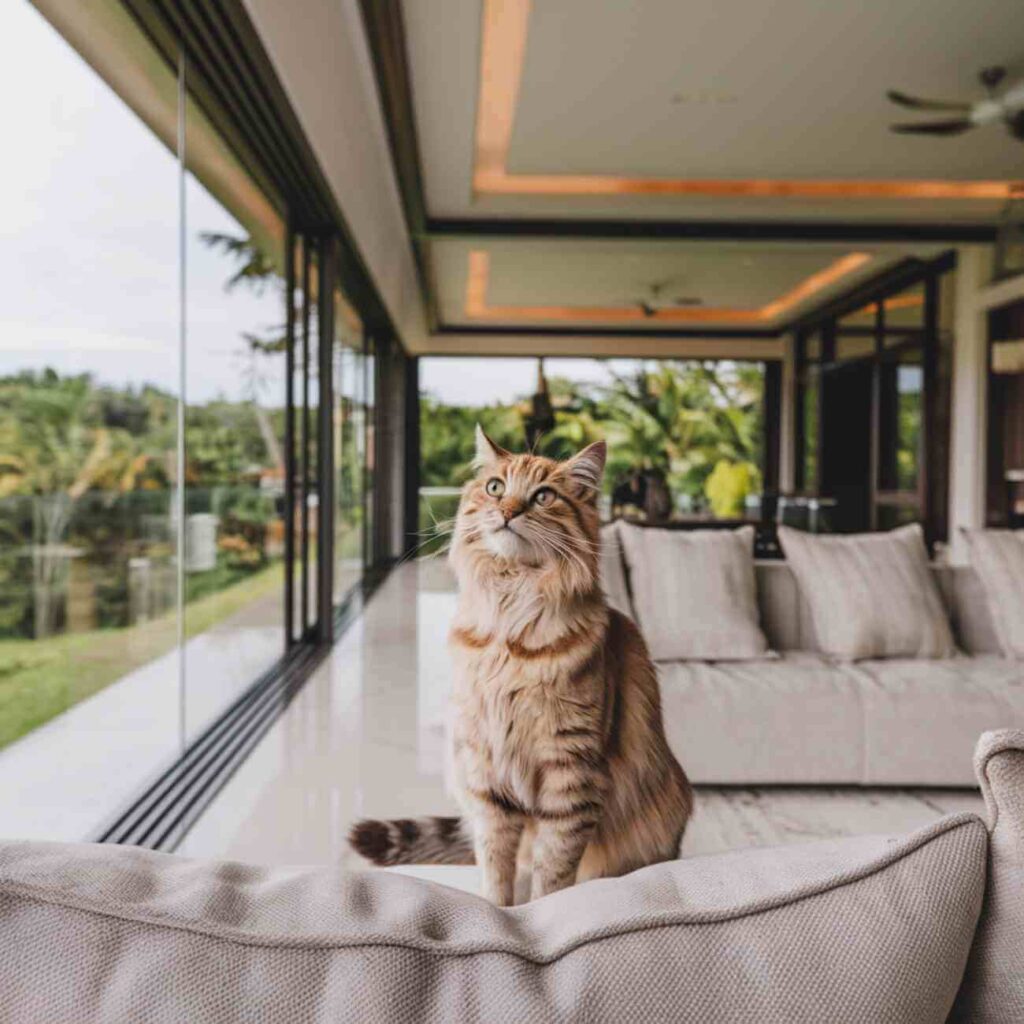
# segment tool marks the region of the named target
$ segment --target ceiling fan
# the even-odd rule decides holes
[[[973,103],[922,99],[899,91],[889,90],[886,95],[894,103],[913,110],[955,113],[960,116],[940,120],[892,124],[891,129],[895,133],[953,136],[987,124],[1002,122],[1014,138],[1024,141],[1024,79],[997,93],[1006,76],[1006,69],[999,66],[982,69],[978,76],[989,96]]]
[[[663,310],[681,307],[689,307],[702,305],[703,301],[700,297],[690,296],[682,296],[670,298],[665,296],[665,292],[672,283],[672,278],[663,281],[653,283],[647,287],[647,295],[638,299],[637,304],[645,317],[653,317]]]

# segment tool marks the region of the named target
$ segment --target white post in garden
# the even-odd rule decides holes
[[[216,567],[216,555],[217,551],[216,538],[218,516],[211,513],[194,513],[186,517],[185,544],[185,572],[190,573],[209,571]]]

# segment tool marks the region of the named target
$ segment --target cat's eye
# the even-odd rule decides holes
[[[552,489],[548,487],[541,487],[533,496],[534,503],[541,507],[547,507],[552,504],[556,497],[556,492]]]
[[[501,496],[505,490],[505,482],[499,478],[492,478],[486,483],[485,490],[488,495],[496,498]]]

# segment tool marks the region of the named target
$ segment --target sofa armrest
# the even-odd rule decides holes
[[[977,1024],[1008,1024],[1024,1020],[1024,730],[998,730],[984,733],[978,743],[975,755],[975,768],[987,808],[990,832],[987,885],[981,917],[962,986],[950,1021]]]
[[[983,733],[975,752],[975,771],[986,803],[993,846],[999,847],[1001,853],[1015,859],[1018,865],[1024,866],[1024,730],[1005,729]]]

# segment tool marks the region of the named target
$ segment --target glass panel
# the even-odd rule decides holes
[[[283,279],[284,224],[239,166],[221,151],[216,174],[206,174],[209,151],[220,144],[200,111],[188,104],[186,149],[190,169],[185,182],[186,349],[185,656],[187,739],[191,739],[281,656],[283,649],[283,537],[285,350]]]
[[[83,840],[133,795],[140,782],[180,751],[175,497],[178,405],[178,164],[172,148],[176,115],[176,80],[121,8],[114,4],[67,5],[66,18],[85,22],[94,44],[119,38],[118,71],[147,81],[148,119],[165,127],[162,142],[28,2],[12,0],[0,6],[0,90],[5,94],[3,180],[0,196],[0,277],[4,282],[0,320],[0,663],[0,835]]]
[[[519,451],[526,447],[527,425],[547,424],[536,447],[540,453],[562,458],[603,437],[610,442],[601,511],[610,514],[696,522],[758,513],[763,462],[764,363],[728,361],[545,359],[539,369],[537,359],[437,358],[420,360],[421,510],[422,553],[432,555],[440,549],[457,506],[460,487],[472,474],[474,424],[479,422],[497,444]]]
[[[877,511],[877,528],[882,531],[896,528],[900,526],[907,525],[920,521],[920,513],[918,507],[880,504]]]
[[[367,567],[372,565],[375,557],[374,548],[374,515],[376,456],[376,418],[375,414],[376,390],[376,341],[368,336],[366,344],[365,387],[365,434],[364,475],[366,491],[364,497],[365,516],[364,537],[364,562]]]
[[[334,556],[334,603],[342,603],[362,576],[363,552],[362,530],[363,524],[363,416],[361,407],[365,373],[363,353],[363,329],[360,320],[341,293],[335,293],[335,342],[333,354],[334,369],[335,489],[336,506]]]
[[[871,302],[843,316],[837,323],[837,329],[841,332],[844,328],[853,329],[870,329],[874,327],[877,321],[878,302]]]
[[[871,303],[838,319],[835,326],[835,357],[837,361],[856,360],[874,355],[876,348],[877,325],[876,321],[877,303]]]
[[[921,283],[885,299],[885,310],[886,344],[890,345],[899,341],[901,331],[916,331],[924,329],[925,299],[925,285]]]
[[[821,336],[819,332],[813,332],[807,336],[805,343],[805,360],[808,362],[817,362],[821,357]]]
[[[899,359],[889,359],[882,363],[880,385],[881,415],[880,490],[913,491],[918,484],[922,420],[923,374],[920,350],[902,352]]]
[[[805,372],[801,392],[803,420],[803,490],[809,493],[816,493],[818,486],[818,424],[820,373],[816,367],[810,367]]]
[[[858,359],[872,356],[875,351],[875,339],[873,335],[845,335],[838,333],[836,340],[836,360],[841,361]]]
[[[303,517],[300,526],[304,540],[302,554],[306,568],[306,620],[310,627],[318,621],[318,569],[317,548],[319,528],[318,486],[319,417],[319,264],[315,241],[310,239],[310,272],[307,316],[308,336],[304,331],[302,351],[305,382],[300,442],[304,447],[302,467],[304,492]]]

